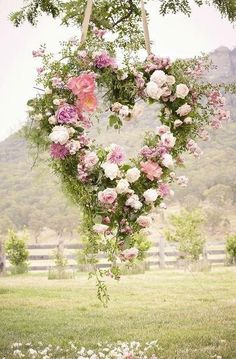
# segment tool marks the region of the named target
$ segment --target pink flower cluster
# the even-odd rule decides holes
[[[202,151],[198,145],[194,140],[190,139],[187,144],[186,147],[188,151],[196,157],[199,157],[202,153]]]
[[[167,69],[171,66],[171,62],[169,58],[161,58],[153,54],[150,54],[147,58],[147,63],[145,66],[145,70],[146,72],[150,72],[154,70],[162,70]]]

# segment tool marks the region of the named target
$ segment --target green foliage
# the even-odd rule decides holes
[[[21,236],[17,235],[15,231],[9,229],[8,234],[8,238],[5,243],[5,247],[6,253],[9,259],[9,262],[13,265],[14,269],[14,273],[22,273],[26,272],[28,268],[27,261],[29,254],[29,253],[26,247],[26,242],[28,238],[25,234]]]
[[[235,234],[227,237],[226,246],[226,251],[228,255],[230,260],[232,263],[236,263],[236,234]]]
[[[119,45],[125,48],[129,46],[134,49],[143,46],[143,37],[139,35],[143,32],[140,28],[140,0],[129,0],[125,1],[119,0],[100,0],[93,3],[93,14],[91,20],[92,25],[100,29],[108,29],[116,32],[119,36],[118,40]],[[53,18],[60,17],[62,23],[67,25],[71,24],[79,26],[82,22],[86,5],[86,0],[71,0],[67,1],[59,0],[28,0],[24,6],[20,10],[13,12],[10,16],[11,20],[15,26],[20,26],[25,20],[35,26],[39,17],[44,13],[52,16]],[[236,18],[236,5],[235,0],[193,0],[199,6],[206,4],[213,6],[220,12],[222,16],[226,17],[229,21],[234,22]],[[181,12],[189,16],[191,12],[192,3],[188,0],[155,0],[158,6],[160,2],[160,14],[165,15],[169,13],[176,13]],[[129,33],[129,38],[125,35]]]
[[[66,268],[67,264],[68,264],[68,260],[61,249],[59,248],[58,248],[54,251],[53,258],[54,256],[54,261],[57,268],[63,269]]]
[[[222,16],[227,17],[230,22],[234,22],[236,19],[236,5],[235,0],[223,0],[225,1],[219,0],[194,0],[195,3],[199,6],[206,4],[212,6],[213,6],[220,12]],[[169,13],[173,13],[175,14],[179,12],[181,12],[189,16],[191,13],[191,2],[188,0],[159,0],[161,3],[160,12],[163,16]]]
[[[170,220],[173,230],[166,231],[165,237],[169,241],[177,242],[179,245],[179,250],[182,256],[193,261],[197,261],[203,252],[204,245],[205,241],[202,235],[201,230],[201,226],[204,221],[204,218],[202,214],[199,210],[194,210],[191,212],[184,210],[178,215],[172,215]]]

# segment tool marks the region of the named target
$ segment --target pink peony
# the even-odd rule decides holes
[[[159,186],[158,190],[159,194],[162,198],[167,196],[170,195],[170,189],[169,185],[165,183],[161,183]]]
[[[67,87],[77,96],[80,96],[86,94],[90,94],[94,92],[95,88],[95,82],[94,75],[90,73],[84,73],[79,76],[70,78],[67,83]]]
[[[107,157],[107,161],[111,163],[118,164],[118,165],[125,161],[125,153],[123,149],[118,145],[112,145],[111,148],[111,150]]]
[[[107,52],[103,51],[95,56],[94,61],[95,66],[100,69],[104,68],[113,67],[111,68],[116,68],[117,66],[115,59],[110,56]]]
[[[77,111],[75,106],[74,106],[66,103],[61,106],[60,106],[55,115],[58,123],[63,124],[72,124],[77,122],[78,116]]]
[[[110,204],[114,203],[117,197],[117,193],[116,193],[115,189],[111,188],[108,188],[103,191],[99,191],[98,195],[98,199],[101,203],[106,204]]]
[[[64,158],[70,154],[70,153],[69,149],[64,145],[62,145],[59,143],[52,143],[50,149],[50,154],[52,158],[57,159],[66,159]]]
[[[145,162],[141,162],[141,171],[145,173],[147,178],[152,181],[155,179],[160,179],[160,178],[162,174],[162,169],[159,165],[158,163],[153,162],[149,160]]]

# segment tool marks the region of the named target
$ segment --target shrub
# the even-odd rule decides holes
[[[235,234],[227,237],[226,246],[226,251],[229,258],[230,262],[236,264],[236,234]]]
[[[205,240],[202,235],[201,226],[204,221],[202,213],[198,210],[194,210],[190,212],[184,209],[179,215],[172,215],[170,221],[173,229],[166,232],[165,236],[168,241],[178,242],[179,246],[179,250],[182,258],[186,259],[190,259],[192,261],[197,261],[202,253],[204,248]]]
[[[8,238],[6,242],[5,243],[5,250],[8,257],[10,263],[13,267],[11,269],[12,274],[19,274],[24,273],[28,271],[28,265],[27,261],[28,259],[29,253],[26,247],[26,242],[28,238],[25,232],[22,236],[17,235],[15,231],[11,230],[8,230]]]

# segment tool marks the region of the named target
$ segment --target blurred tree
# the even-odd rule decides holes
[[[168,241],[178,242],[179,246],[179,250],[181,254],[181,257],[195,261],[198,260],[203,251],[205,240],[203,237],[201,227],[204,221],[203,214],[199,210],[195,210],[190,212],[183,210],[179,213],[181,214],[171,216],[170,221],[172,228],[171,230],[166,231],[165,236]]]
[[[219,184],[216,185],[205,191],[203,194],[205,198],[206,199],[211,203],[215,205],[220,207],[224,207],[228,205],[232,204],[232,190],[230,186],[227,186],[219,183]]]

